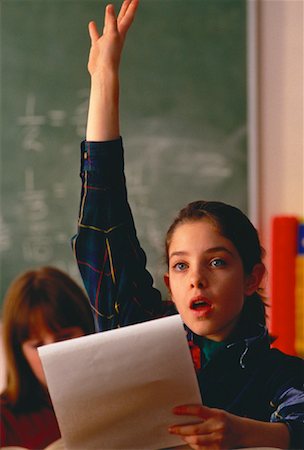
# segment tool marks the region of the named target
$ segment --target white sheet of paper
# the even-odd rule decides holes
[[[42,361],[52,399],[66,450],[117,450],[153,450],[183,445],[181,438],[169,434],[167,429],[170,424],[192,422],[193,418],[174,416],[171,411],[173,407],[182,404],[201,404],[200,392],[182,321],[179,315],[172,316],[44,346],[39,348],[39,354]]]

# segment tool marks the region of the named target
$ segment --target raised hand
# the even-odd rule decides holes
[[[139,0],[125,0],[122,4],[118,17],[116,17],[113,5],[107,5],[105,12],[104,27],[101,36],[99,33],[95,22],[89,22],[89,32],[91,40],[91,46],[88,64],[88,69],[91,76],[91,87],[86,137],[87,141],[106,141],[116,139],[120,136],[119,123],[119,66],[123,47],[127,33],[134,19],[139,2]]]
[[[88,69],[91,76],[97,73],[101,70],[108,69],[118,71],[122,50],[126,35],[133,21],[138,6],[139,0],[125,0],[122,4],[118,17],[116,17],[113,5],[107,5],[105,12],[104,26],[102,34],[100,36],[95,22],[89,22],[89,32],[91,40],[91,46],[88,65]]]

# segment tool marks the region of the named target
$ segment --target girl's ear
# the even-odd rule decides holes
[[[173,299],[172,300],[170,285],[170,278],[168,273],[165,273],[163,277],[164,281],[165,284],[168,290],[171,301],[173,301],[173,303],[175,303]]]
[[[249,296],[256,292],[260,286],[262,280],[265,272],[265,267],[263,263],[257,263],[253,268],[251,273],[246,277],[245,284],[245,292],[244,290],[245,295]]]
[[[165,273],[163,277],[164,281],[164,282],[166,286],[170,293],[170,287],[169,274],[167,273]]]

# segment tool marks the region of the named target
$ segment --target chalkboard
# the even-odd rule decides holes
[[[246,69],[246,2],[242,0],[141,0],[137,18],[128,38],[121,69],[121,121],[126,153],[126,167],[130,199],[133,209],[140,239],[148,255],[149,267],[155,278],[157,286],[162,289],[163,257],[163,241],[166,230],[178,209],[191,200],[202,198],[224,200],[247,210]],[[80,187],[79,172],[79,143],[84,138],[89,84],[86,64],[89,47],[87,24],[91,18],[101,23],[105,2],[96,0],[1,0],[1,212],[0,216],[1,300],[11,280],[23,270],[40,265],[51,264],[64,269],[80,282],[78,272],[70,247],[69,239],[76,231]]]

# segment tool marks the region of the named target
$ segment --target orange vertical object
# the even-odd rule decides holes
[[[295,298],[295,339],[295,349],[298,356],[304,358],[304,222],[299,224],[298,241],[298,249],[296,261],[296,275]]]
[[[298,218],[291,216],[275,216],[272,221],[271,252],[271,282],[270,287],[271,309],[271,315],[270,328],[271,334],[277,338],[273,346],[291,355],[296,355],[295,342],[295,296],[296,274],[297,241],[298,227]]]

